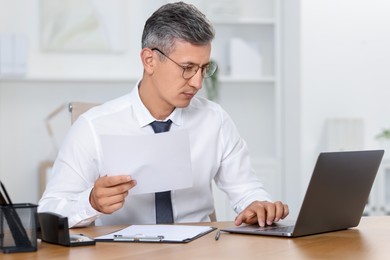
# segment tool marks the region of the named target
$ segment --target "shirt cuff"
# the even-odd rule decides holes
[[[238,204],[234,209],[237,214],[241,213],[244,210],[253,202],[256,201],[267,201],[272,202],[272,198],[271,197],[267,192],[263,190],[263,191],[253,194],[245,198],[245,199],[242,203],[238,203]]]
[[[99,217],[99,216],[103,214],[94,209],[91,205],[89,201],[90,194],[92,189],[92,188],[88,189],[80,194],[78,199],[79,203],[77,205],[76,213],[72,218],[68,220],[70,228],[75,227],[82,227],[87,226],[89,225]]]

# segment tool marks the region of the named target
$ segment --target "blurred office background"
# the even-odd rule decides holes
[[[290,206],[292,218],[296,215],[319,152],[345,150],[386,148],[390,140],[376,137],[390,127],[390,79],[389,75],[390,61],[390,3],[385,0],[195,0],[187,1],[198,6],[214,22],[217,32],[211,57],[219,64],[218,83],[218,94],[211,97],[229,112],[249,146],[253,167],[275,199],[285,200]],[[144,22],[160,5],[173,1],[87,0],[0,0],[0,175],[14,201],[38,203],[43,185],[50,174],[50,166],[70,125],[70,117],[66,106],[70,101],[103,102],[129,92],[143,72],[139,59],[140,41]],[[390,149],[385,156],[365,214],[390,214]],[[224,195],[216,190],[217,218],[222,220],[235,218]],[[208,96],[209,92],[203,89],[200,95]]]

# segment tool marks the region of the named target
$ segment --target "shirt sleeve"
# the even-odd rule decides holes
[[[249,154],[247,146],[245,142],[240,136],[231,118],[227,114],[226,112],[222,112],[222,121],[220,137],[222,149],[223,151],[221,164],[215,179],[217,186],[227,194],[231,205],[235,212],[239,213],[245,209],[249,204],[256,200],[263,201],[272,201],[270,194],[266,190],[252,168]]]
[[[45,191],[39,203],[38,212],[53,212],[68,217],[69,227],[86,226],[93,222],[101,213],[92,208],[89,202],[89,195],[96,179],[99,178],[98,162],[98,158],[96,146],[96,135],[90,126],[88,121],[81,117],[72,125],[62,146],[55,162]]]

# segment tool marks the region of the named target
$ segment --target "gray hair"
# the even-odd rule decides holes
[[[154,12],[150,18],[146,21],[142,37],[142,48],[157,48],[169,55],[175,47],[176,40],[188,42],[194,45],[206,45],[214,39],[215,33],[214,29],[211,23],[202,12],[201,12],[193,5],[181,2],[177,2],[164,5]]]

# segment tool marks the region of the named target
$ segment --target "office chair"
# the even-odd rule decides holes
[[[70,102],[68,106],[69,111],[71,115],[71,123],[73,124],[78,117],[85,112],[91,108],[100,104],[96,103],[92,103],[80,102]]]
[[[52,119],[56,117],[61,113],[68,107],[68,111],[70,112],[71,118],[71,125],[78,117],[78,116],[85,112],[94,106],[99,105],[96,103],[73,102],[66,104],[62,104],[48,115],[45,119],[45,124],[49,135],[52,140],[56,150],[58,151],[59,148],[56,143],[54,136],[54,132],[50,123]],[[48,179],[48,174],[49,176],[54,163],[54,161],[50,160],[46,160],[41,162],[38,169],[39,175],[39,189],[38,194],[40,198],[45,190]]]

